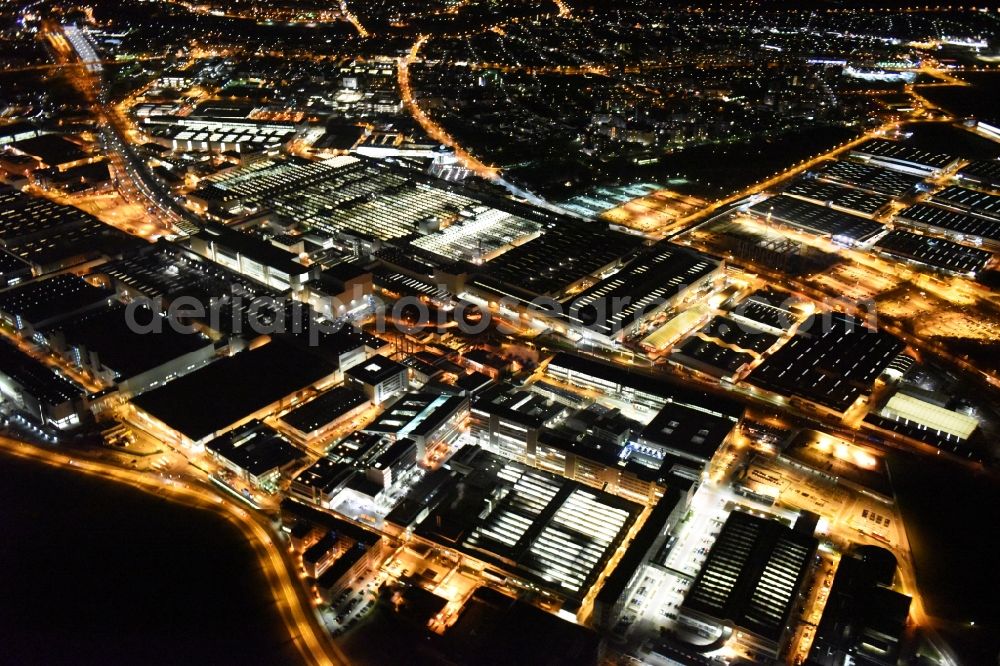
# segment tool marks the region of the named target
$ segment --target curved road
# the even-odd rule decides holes
[[[73,456],[70,452],[60,453],[0,435],[0,451],[47,465],[62,467],[70,466],[83,473],[108,479],[185,505],[213,511],[239,529],[244,535],[259,559],[275,600],[276,606],[290,638],[306,664],[324,665],[348,664],[349,660],[334,643],[322,622],[305,587],[298,578],[295,565],[283,543],[277,539],[266,516],[248,510],[233,501],[195,483],[166,480],[146,473],[121,468],[105,462]]]

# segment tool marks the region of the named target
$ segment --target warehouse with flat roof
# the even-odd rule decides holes
[[[274,340],[262,346],[221,359],[136,398],[132,403],[138,420],[158,434],[178,443],[197,446],[256,417],[260,418],[289,405],[292,398],[311,388],[320,387],[332,381],[336,372],[335,366],[285,343]]]
[[[747,211],[764,221],[788,225],[818,236],[828,236],[834,241],[849,245],[861,244],[878,234],[885,228],[881,225],[867,218],[838,211],[826,206],[799,199],[787,194],[780,194],[752,205]]]
[[[838,313],[825,313],[811,318],[800,326],[800,332],[753,370],[748,377],[749,383],[784,396],[797,396],[840,412],[847,411],[860,397],[869,395],[875,380],[904,348],[903,343],[891,334],[869,328],[860,320]]]
[[[801,533],[777,521],[734,510],[728,517],[680,608],[680,622],[702,633],[722,639],[727,636],[727,627],[735,627],[738,632],[738,642],[745,646],[751,656],[765,661],[777,657],[790,635],[789,621],[818,545],[817,540],[810,534]]]
[[[711,289],[713,280],[722,276],[723,262],[695,252],[663,242],[632,260],[621,269],[585,290],[562,301],[561,314],[577,334],[602,340],[609,344],[651,317],[682,300],[695,297]]]
[[[903,210],[894,218],[894,223],[953,237],[958,240],[990,246],[995,249],[1000,247],[1000,220],[992,219],[924,203],[918,203]]]
[[[858,159],[898,171],[923,177],[935,176],[957,166],[960,161],[958,157],[923,150],[903,142],[880,139],[872,139],[853,149],[850,153]]]
[[[821,181],[849,186],[862,191],[877,195],[884,195],[894,198],[898,198],[916,191],[922,181],[919,177],[902,173],[870,164],[865,164],[849,161],[832,161],[822,166],[815,176]]]
[[[946,240],[894,229],[875,243],[874,250],[885,255],[924,265],[946,273],[973,277],[989,263],[993,255],[989,252]]]

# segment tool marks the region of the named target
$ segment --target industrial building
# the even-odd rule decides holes
[[[752,294],[729,311],[727,317],[739,323],[745,323],[752,330],[757,329],[779,336],[784,334],[798,318],[793,300],[790,296],[777,292],[766,290],[762,290]]]
[[[979,426],[979,420],[974,416],[951,409],[922,395],[901,391],[894,394],[878,412],[881,417],[927,430],[932,434],[942,437],[955,438],[963,441],[969,439]]]
[[[295,255],[260,238],[216,223],[208,223],[189,239],[191,249],[210,260],[282,292],[290,289],[294,292],[300,291],[314,273],[312,269],[298,262]]]
[[[356,524],[337,517],[325,511],[309,506],[290,498],[281,501],[280,512],[283,530],[290,532],[293,526],[304,523],[313,527],[313,534],[319,533],[317,541],[312,541],[303,553],[303,564],[316,579],[314,584],[318,592],[328,603],[367,572],[380,566],[385,555],[384,538]],[[309,557],[305,558],[305,551],[323,539],[327,542],[315,549]]]
[[[89,312],[109,308],[114,302],[115,294],[112,290],[94,285],[75,275],[63,274],[50,278],[24,283],[0,292],[0,317],[7,325],[27,338],[34,338],[35,334],[64,320]]]
[[[1000,195],[988,193],[956,186],[949,186],[935,193],[932,197],[932,202],[942,207],[955,209],[973,214],[1000,220]]]
[[[4,250],[0,248],[0,290],[20,283],[32,277],[32,268],[28,263]]]
[[[870,163],[923,178],[941,175],[957,166],[960,161],[956,156],[927,152],[905,143],[880,139],[873,139],[851,150],[852,156],[864,162]]]
[[[369,401],[374,405],[380,405],[408,389],[409,384],[407,367],[401,364],[381,355],[376,354],[359,363],[352,366],[344,373],[346,381],[355,386],[364,393]]]
[[[628,404],[637,405],[641,408],[658,411],[669,402],[680,404],[713,416],[728,417],[739,420],[743,411],[737,403],[683,386],[667,382],[640,372],[582,356],[559,351],[548,363],[545,368],[546,374],[559,381],[597,391]]]
[[[876,195],[884,195],[894,198],[899,198],[917,191],[922,181],[920,177],[906,174],[867,163],[860,163],[849,161],[833,161],[825,164],[816,174],[817,180],[847,186]]]
[[[269,492],[276,492],[281,476],[304,460],[305,455],[291,444],[279,433],[262,422],[254,420],[206,443],[205,448],[209,455],[223,466],[254,487]]]
[[[706,467],[737,427],[739,420],[734,409],[728,414],[709,413],[708,409],[690,406],[677,402],[669,402],[639,433],[637,444],[651,454],[660,458],[675,456],[688,460],[702,470]]]
[[[142,242],[106,224],[76,207],[60,204],[50,200],[25,194],[4,185],[0,185],[0,248],[30,265],[34,276],[41,275],[98,258],[115,258]]]
[[[490,261],[467,280],[466,287],[479,293],[484,301],[496,301],[501,298],[525,306],[541,295],[560,300],[591,285],[620,267],[626,257],[638,250],[642,244],[638,237],[611,231],[603,227],[567,218],[547,224],[542,234],[509,250]]]
[[[1000,249],[1000,220],[992,219],[924,203],[919,203],[902,210],[894,219],[894,223],[927,232],[946,236],[960,242],[970,243],[974,245],[984,245],[994,250]]]
[[[267,210],[306,229],[320,231],[334,238],[345,234],[362,239],[383,241],[404,237],[419,231],[430,233],[462,219],[461,213],[482,205],[477,200],[423,180],[411,173],[402,172],[383,162],[344,156],[316,162],[295,159],[261,162],[207,179],[207,185],[188,195],[188,200],[201,209],[223,211],[230,215],[245,215]]]
[[[925,266],[949,274],[973,277],[989,263],[993,256],[990,252],[942,239],[900,230],[893,230],[878,240],[873,247],[874,251],[887,256]]]
[[[351,463],[334,460],[323,456],[292,479],[289,489],[291,495],[303,501],[326,508],[331,508],[335,497],[345,488],[348,481],[355,476],[357,470]]]
[[[642,503],[654,501],[663,491],[657,464],[651,467],[629,459],[628,441],[641,425],[621,416],[620,412],[593,405],[585,409],[570,408],[545,396],[543,390],[519,389],[509,384],[500,383],[475,396],[471,409],[470,432],[474,442],[491,453]],[[558,431],[551,429],[558,423],[560,427]]]
[[[131,402],[137,421],[158,435],[178,444],[190,446],[202,446],[211,439],[255,418],[262,418],[282,409],[286,409],[308,392],[332,384],[337,370],[335,366],[283,342],[274,340],[263,345],[216,361],[154,390],[145,393]]]
[[[644,576],[647,565],[661,556],[671,534],[688,511],[695,485],[689,480],[671,476],[666,492],[655,505],[612,572],[605,580],[595,599],[594,612],[594,625],[609,630],[620,620],[632,590]]]
[[[887,195],[867,193],[861,190],[832,183],[809,179],[798,179],[783,191],[788,195],[848,213],[868,217],[874,217],[888,206],[893,199]]]
[[[371,404],[366,395],[355,387],[339,386],[328,391],[300,406],[296,407],[279,418],[282,425],[297,442],[307,445],[320,440],[339,425],[365,411]]]
[[[193,115],[185,117],[165,115],[151,115],[142,119],[141,129],[153,142],[175,151],[185,151],[255,153],[282,147],[296,136],[296,127],[291,122],[257,121],[247,119],[217,118]]]
[[[798,333],[751,372],[747,380],[756,386],[772,391],[782,396],[797,396],[840,412],[847,411],[858,399],[870,394],[875,380],[904,348],[903,343],[890,334],[870,329],[861,321],[846,315],[834,313],[815,316],[801,325]]]
[[[27,355],[5,340],[0,339],[0,398],[4,402],[9,401],[42,424],[52,424],[60,428],[67,428],[78,424],[86,410],[86,392],[73,382],[39,361]]]
[[[651,317],[680,303],[703,297],[723,278],[724,263],[706,256],[664,242],[632,260],[619,270],[585,290],[562,301],[561,313],[574,335],[598,341],[610,346]]]
[[[32,340],[46,346],[70,364],[84,371],[106,386],[115,386],[121,396],[135,396],[194,370],[212,360],[216,354],[212,339],[198,332],[183,333],[176,321],[143,305],[136,307],[116,303],[109,307],[89,310],[36,330]],[[131,325],[129,319],[142,328]]]
[[[850,246],[861,244],[883,231],[883,226],[867,218],[838,211],[826,206],[799,199],[787,194],[780,194],[752,205],[747,211],[768,223],[784,224],[818,236],[829,237],[835,242]]]
[[[449,447],[454,444],[461,434],[469,413],[469,400],[467,396],[442,394],[430,392],[410,392],[405,394],[374,421],[363,429],[363,432],[398,439],[408,439],[414,442],[417,448],[417,457],[420,461],[437,446]]]
[[[854,663],[866,666],[895,666],[899,661],[908,620],[911,598],[892,589],[895,579],[897,564],[895,556],[887,550],[874,546],[858,546],[854,551],[841,557],[806,663],[809,666],[840,666],[847,663]]]
[[[458,219],[446,227],[414,240],[413,246],[432,253],[448,261],[463,261],[475,264],[483,264],[517,246],[535,239],[541,234],[542,225],[538,222],[517,216],[505,211],[481,205],[460,211]]]
[[[306,291],[300,295],[318,314],[333,319],[357,312],[371,305],[370,300],[374,292],[373,276],[371,271],[355,264],[344,262],[326,268],[306,284]]]
[[[804,581],[811,567],[818,543],[812,535],[800,532],[777,521],[734,510],[728,517],[680,608],[680,623],[702,639],[705,647],[717,642],[720,648],[733,634],[751,657],[764,661],[777,658],[786,644],[790,631],[790,618]]]
[[[446,487],[435,495],[435,502],[413,531],[417,537],[450,549],[456,549],[487,567],[504,572],[514,580],[529,581],[566,599],[579,601],[585,596],[632,525],[639,512],[639,505],[565,479],[497,457],[477,447],[464,447],[448,464],[453,472],[444,482]],[[563,605],[568,612],[574,605]]]
[[[960,169],[956,174],[956,179],[961,183],[995,190],[1000,189],[1000,160],[988,160],[972,161]]]

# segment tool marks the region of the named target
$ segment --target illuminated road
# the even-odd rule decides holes
[[[85,69],[84,63],[75,61],[68,61],[66,62],[49,63],[33,65],[27,65],[16,67],[5,67],[4,74],[38,71],[50,71],[64,69],[70,70]],[[120,65],[132,62],[141,61],[149,61],[162,60],[167,57],[163,55],[155,56],[136,56],[121,60],[107,60],[99,61],[90,64],[113,65]]]
[[[553,0],[558,10],[558,16],[565,18],[572,18],[572,12],[571,7],[567,4],[565,0]]]
[[[99,118],[103,143],[115,176],[116,187],[126,201],[143,204],[149,217],[156,224],[139,230],[148,240],[153,236],[177,233],[177,228],[190,232],[197,229],[199,221],[190,212],[183,208],[167,189],[148,173],[145,161],[127,140],[120,120],[108,103],[100,73],[81,66],[71,81],[85,98],[91,101],[93,110]],[[40,33],[52,45],[52,51],[59,62],[80,64],[77,55],[57,23],[47,21]]]
[[[256,553],[291,641],[308,664],[349,664],[348,660],[330,638],[304,586],[294,574],[295,568],[285,547],[274,535],[267,518],[248,510],[231,500],[193,482],[187,483],[115,466],[106,462],[59,453],[0,435],[0,450],[18,457],[57,467],[69,466],[83,473],[117,482],[185,505],[214,511],[240,530]]]
[[[419,106],[414,98],[410,80],[409,66],[417,61],[420,49],[427,40],[428,36],[421,36],[413,45],[405,57],[400,59],[398,66],[398,82],[402,102],[424,131],[430,137],[454,151],[456,157],[463,167],[488,180],[495,180],[498,175],[498,170],[481,162],[465,149],[442,127],[437,123],[423,110]]]
[[[341,10],[344,16],[354,27],[361,37],[368,37],[369,34],[356,16],[349,8],[347,0],[341,0],[340,4]]]

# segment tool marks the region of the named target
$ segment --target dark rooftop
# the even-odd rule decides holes
[[[307,434],[313,432],[334,421],[344,414],[366,402],[367,398],[364,393],[354,388],[346,386],[340,386],[330,390],[316,398],[282,416],[281,420],[297,430]]]
[[[749,210],[758,216],[800,228],[818,235],[828,235],[834,238],[843,238],[855,242],[867,240],[883,230],[883,226],[866,218],[838,211],[825,206],[796,198],[786,194],[780,194],[752,205]]]
[[[304,458],[304,454],[295,447],[276,431],[259,421],[253,421],[205,444],[207,449],[225,458],[238,467],[256,477]]]
[[[62,136],[51,134],[47,134],[36,137],[22,140],[14,143],[13,147],[22,152],[38,158],[47,165],[54,166],[76,161],[86,157],[86,153],[76,144]]]
[[[0,292],[0,311],[20,318],[26,323],[42,327],[64,319],[82,311],[102,307],[110,301],[115,291],[100,287],[95,287],[78,276],[70,274],[62,274],[51,278],[28,282]]]
[[[567,299],[562,304],[569,318],[604,335],[611,335],[633,323],[657,303],[665,301],[718,268],[719,261],[696,252],[663,243],[635,258],[619,271],[582,292]]]
[[[357,473],[357,468],[348,463],[335,461],[325,457],[319,459],[314,463],[295,477],[294,482],[310,488],[314,488],[324,493],[328,493],[344,485],[350,477]]]
[[[991,253],[981,249],[973,248],[946,240],[915,234],[900,230],[894,230],[876,242],[875,247],[888,254],[919,262],[932,267],[957,273],[974,273],[984,268],[992,257]]]
[[[711,459],[736,424],[728,418],[713,416],[676,403],[668,403],[641,432],[640,437],[648,442],[665,447],[706,462]]]
[[[923,203],[919,203],[905,209],[898,214],[897,220],[932,227],[943,229],[961,234],[983,238],[996,243],[1000,243],[1000,221]]]
[[[861,164],[849,161],[836,161],[824,165],[817,176],[822,180],[845,184],[869,192],[895,197],[899,197],[915,190],[921,179],[915,176],[904,174],[870,164]]]
[[[23,353],[6,340],[0,339],[0,371],[19,385],[29,394],[44,405],[57,406],[70,401],[81,399],[85,394],[83,390],[70,380],[58,374],[47,366]]]
[[[915,147],[906,143],[881,139],[872,139],[853,149],[854,154],[869,155],[892,161],[907,162],[937,169],[944,168],[956,160],[955,156],[929,152]]]
[[[549,666],[593,666],[598,663],[600,639],[593,630],[561,619],[528,603],[508,597],[490,588],[481,587],[476,590],[463,608],[458,620],[448,631],[446,638],[460,663],[488,666],[507,666],[511,664],[535,664]]]
[[[336,369],[332,365],[278,341],[273,341],[263,346],[219,360],[135,399],[135,405],[191,439],[197,441],[242,419],[273,403],[334,373]]]
[[[749,375],[749,381],[756,385],[783,395],[799,396],[839,411],[845,411],[860,395],[869,393],[876,378],[903,349],[903,344],[891,334],[869,329],[861,321],[848,316],[835,313],[815,316],[803,323],[798,334],[769,357]]]
[[[65,319],[42,331],[48,336],[58,332],[63,336],[67,345],[84,348],[89,352],[97,353],[102,365],[114,371],[118,380],[125,380],[169,362],[179,357],[212,344],[211,340],[199,332],[185,333],[175,330],[173,321],[143,305],[137,308],[133,315],[137,323],[153,325],[154,319],[159,319],[158,330],[148,333],[134,332],[128,324],[125,304],[116,303],[110,307],[86,311],[74,317]]]
[[[401,372],[406,372],[405,366],[381,355],[375,355],[345,371],[345,375],[357,380],[365,385],[375,385],[392,377]]]
[[[796,602],[798,590],[808,570],[817,546],[816,538],[797,532],[777,521],[762,518],[735,510],[730,514],[708,554],[705,562],[688,592],[682,607],[705,614],[718,620],[730,620],[738,627],[775,641],[784,633],[786,624]]]

